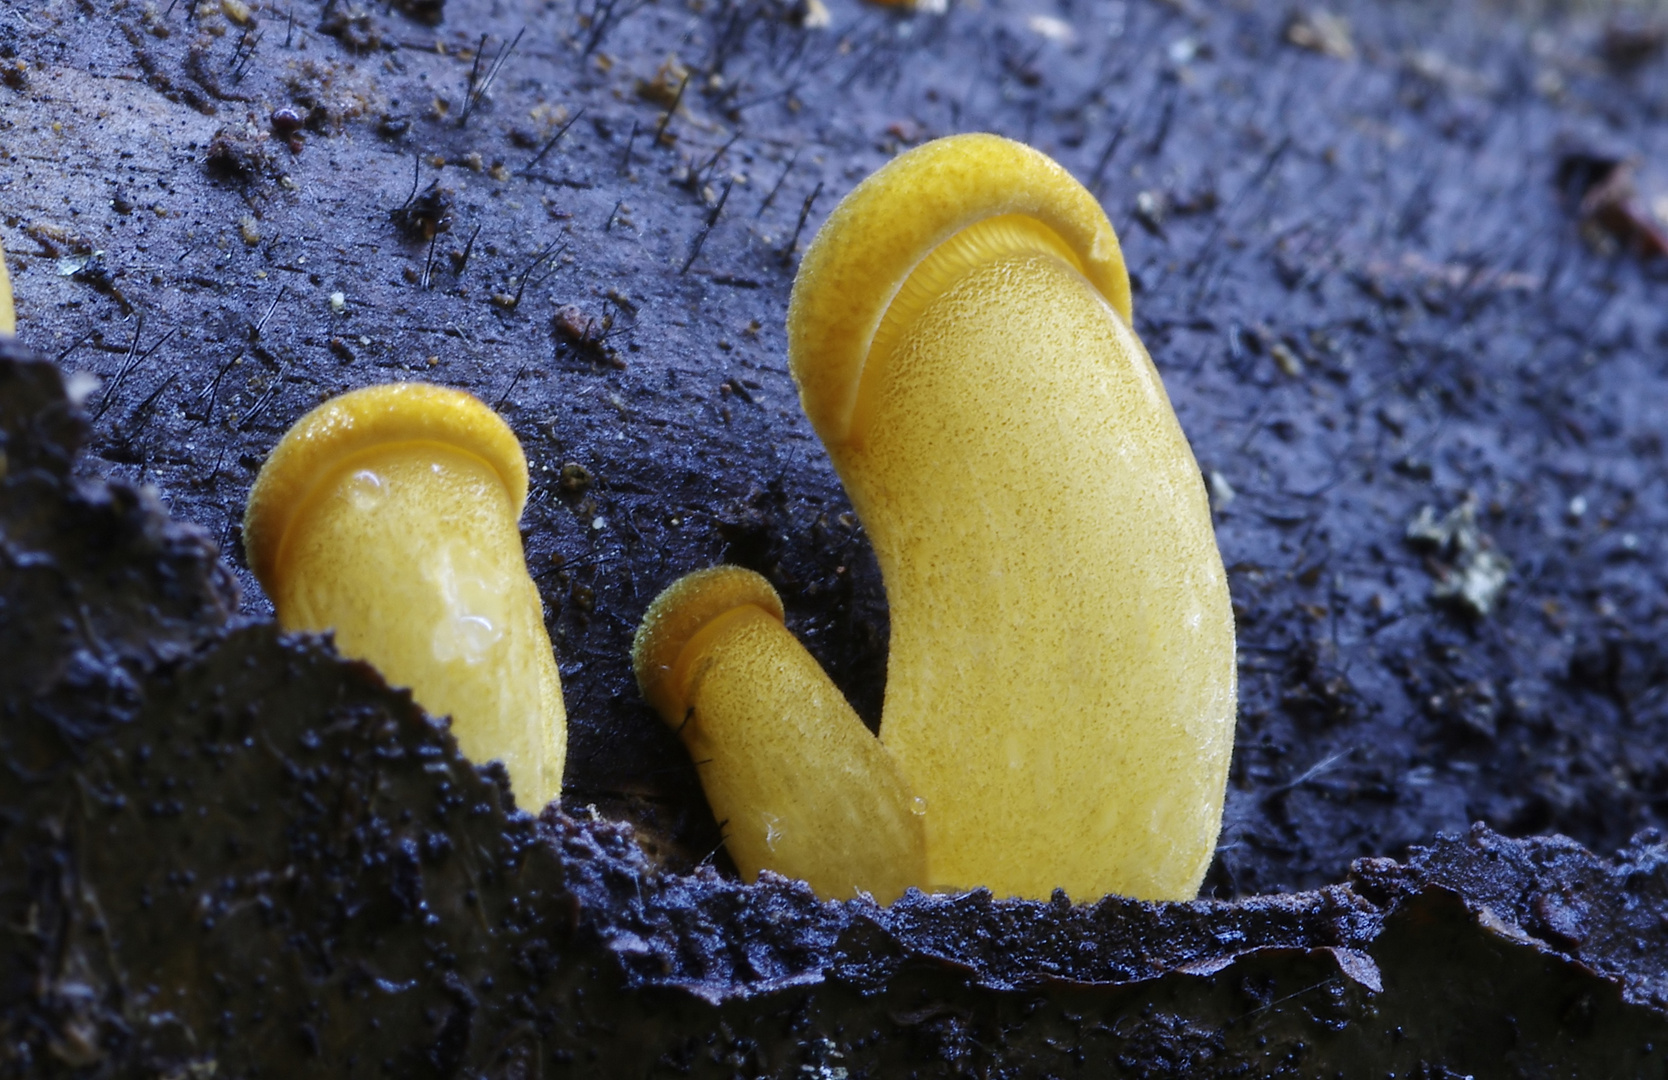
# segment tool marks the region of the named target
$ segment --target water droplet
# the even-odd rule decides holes
[[[912,799],[910,809],[912,814],[916,816],[925,816],[927,809],[927,800],[923,797],[917,796]]]
[[[504,631],[490,619],[482,615],[464,612],[454,614],[436,625],[432,639],[432,648],[436,659],[442,662],[461,660],[470,664],[477,664],[485,660],[494,645],[504,637]]]
[[[466,654],[479,655],[483,653],[503,635],[490,620],[481,615],[464,615],[457,618],[457,636]]]
[[[503,614],[507,590],[502,575],[495,573],[482,556],[456,544],[442,547],[437,560],[427,569],[427,575],[437,586],[445,611],[432,632],[431,647],[436,660],[443,662],[458,660],[471,664],[482,663],[504,637],[507,620]]]
[[[370,512],[382,502],[386,494],[383,479],[376,472],[366,469],[355,472],[349,479],[347,486],[347,494],[354,509],[363,512]]]

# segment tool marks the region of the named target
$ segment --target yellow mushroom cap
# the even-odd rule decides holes
[[[904,153],[863,181],[833,211],[806,253],[792,289],[788,319],[790,365],[801,390],[802,405],[826,445],[847,440],[871,344],[891,303],[914,269],[941,244],[972,224],[1010,214],[1032,219],[1052,233],[1060,252],[1100,293],[1127,324],[1132,319],[1128,275],[1115,232],[1096,199],[1057,162],[1025,145],[992,134],[967,134],[936,140]]]
[[[641,692],[653,708],[670,724],[679,724],[687,708],[689,673],[678,664],[688,645],[700,632],[731,611],[751,606],[762,610],[781,623],[785,617],[780,598],[768,581],[756,573],[736,566],[719,566],[691,573],[670,586],[650,605],[634,637],[633,665]]]
[[[280,441],[259,474],[248,501],[244,522],[244,542],[249,563],[259,581],[271,583],[282,561],[289,525],[316,490],[328,482],[341,464],[359,453],[400,443],[431,443],[447,446],[480,458],[499,476],[518,516],[528,495],[528,473],[524,454],[513,432],[495,412],[466,392],[418,382],[372,386],[328,400],[297,422]]]
[[[0,334],[15,335],[15,309],[4,254],[3,246],[0,246]]]

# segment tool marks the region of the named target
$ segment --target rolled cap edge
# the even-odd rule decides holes
[[[252,488],[244,516],[243,535],[247,559],[258,580],[269,589],[293,514],[343,458],[383,444],[426,440],[454,446],[484,460],[500,478],[519,516],[527,497],[529,481],[525,455],[514,433],[498,414],[467,392],[426,383],[410,382],[369,386],[335,397],[311,410],[288,430],[268,456]]]
[[[650,604],[634,636],[632,652],[633,668],[642,694],[668,724],[675,727],[683,722],[685,687],[673,685],[673,676],[686,645],[707,625],[728,612],[744,606],[756,606],[781,621],[785,615],[779,596],[767,580],[757,573],[735,566],[721,566],[695,571],[672,583]]]
[[[906,152],[869,176],[845,197],[820,228],[803,259],[792,290],[788,315],[789,365],[800,391],[802,405],[826,445],[845,440],[871,340],[894,295],[916,265],[947,238],[977,221],[1002,214],[1029,214],[1053,229],[1082,261],[1084,274],[1127,323],[1132,317],[1129,279],[1115,231],[1095,197],[1052,158],[1013,140],[983,133],[943,137]]]

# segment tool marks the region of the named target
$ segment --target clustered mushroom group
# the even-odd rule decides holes
[[[735,863],[749,880],[765,869],[805,880],[827,899],[986,887],[999,895],[1189,899],[1198,892],[1219,828],[1236,711],[1234,622],[1200,472],[1152,362],[1132,329],[1129,282],[1115,233],[1095,198],[1046,155],[994,135],[957,135],[903,153],[851,191],[818,232],[797,275],[788,312],[789,362],[804,405],[873,544],[886,586],[892,627],[881,731],[874,736],[784,623],[782,602],[765,578],[734,566],[698,569],[670,585],[645,613],[631,655],[643,696],[689,747]],[[250,563],[286,630],[333,631],[339,650],[373,663],[433,713],[451,715],[459,748],[473,760],[502,759],[520,800],[539,807],[560,794],[567,733],[558,672],[516,526],[529,489],[524,453],[504,421],[467,393],[409,382],[363,389],[323,403],[286,433],[261,470],[249,499],[244,536]],[[12,302],[0,260],[0,332],[12,331]]]

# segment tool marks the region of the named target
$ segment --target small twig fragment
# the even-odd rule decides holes
[[[531,276],[535,269],[548,258],[559,256],[566,247],[566,241],[555,241],[540,252],[520,275],[517,289],[514,295],[498,294],[493,297],[494,302],[504,309],[513,311],[518,307]],[[540,284],[551,275],[547,274],[539,279]]]
[[[144,320],[141,315],[127,359],[119,370],[98,410],[94,414],[93,420],[97,421],[114,401],[121,386],[127,377],[172,338],[177,331],[177,327],[172,329],[142,354],[134,355],[143,329]]]
[[[430,237],[425,262],[420,281],[420,287],[427,291],[431,286],[434,255],[440,232],[436,231]]]
[[[281,284],[280,288],[273,301],[263,316],[251,329],[250,340],[258,340],[265,326],[272,316],[287,290],[287,284]]]
[[[654,141],[657,145],[665,140],[668,126],[679,106],[689,81],[690,75],[686,71],[671,102],[656,128]]]
[[[454,277],[461,277],[470,259],[475,242],[481,229],[481,225],[477,224],[471,233],[461,253],[454,252],[451,256]]]
[[[702,185],[711,178],[723,156],[740,137],[741,133],[737,130],[712,156],[706,163],[698,167],[692,168],[688,176],[688,185],[692,191],[699,191]]]
[[[465,105],[459,116],[459,127],[465,126],[471,113],[485,96],[519,43],[526,30],[525,26],[505,45],[500,48],[487,72],[477,85],[476,80],[487,35],[482,35],[470,76],[470,88],[466,96]]]
[[[796,149],[777,181],[763,199],[755,215],[756,219],[761,218],[764,212],[771,206],[796,164],[800,151]]]
[[[582,108],[564,123],[522,170],[522,175],[529,175],[534,167],[555,147],[568,131],[585,113],[586,109]]]
[[[709,234],[717,222],[734,186],[733,178],[726,185],[719,199],[702,228],[695,237],[690,254],[679,271],[680,275],[685,274],[699,255]]]
[[[269,387],[254,404],[233,426],[234,430],[244,430],[248,424],[269,406],[281,389],[287,373],[287,364],[278,373]]]
[[[494,412],[500,412],[503,406],[527,370],[527,366],[523,364],[518,369],[507,388],[493,405]]]
[[[204,422],[212,416],[216,393],[223,377],[245,354],[240,350],[220,367],[211,381],[184,411],[187,418],[199,422]]]
[[[819,181],[817,185],[804,201],[793,234],[779,255],[781,265],[786,266],[791,260],[796,249],[801,234],[815,201],[823,188],[823,182]]]

